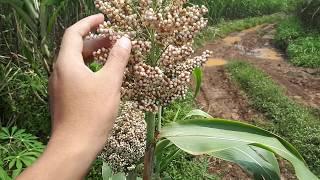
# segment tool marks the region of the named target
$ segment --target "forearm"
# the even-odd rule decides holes
[[[43,154],[35,164],[29,168],[18,177],[17,180],[57,180],[55,179],[64,180],[79,180],[84,178],[89,169],[91,164],[95,159],[97,155],[101,149],[103,145],[103,139],[98,139],[90,137],[80,137],[75,134],[65,134],[57,132],[57,133],[53,135],[48,144],[47,148]]]

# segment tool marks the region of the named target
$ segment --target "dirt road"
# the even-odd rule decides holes
[[[240,60],[249,62],[269,75],[277,83],[285,89],[287,95],[299,103],[315,108],[320,108],[320,69],[310,69],[294,67],[288,63],[285,56],[274,47],[273,43],[275,25],[270,24],[258,26],[241,32],[234,33],[225,38],[208,44],[204,47],[198,50],[199,53],[207,49],[214,52],[205,67],[203,85],[201,89],[201,93],[198,98],[198,104],[205,110],[215,117],[237,120],[244,120],[248,122],[263,121],[263,116],[252,108],[248,102],[247,97],[231,82],[230,78],[225,69],[225,65],[232,60]],[[251,179],[250,175],[248,175],[237,166],[226,162],[213,159],[210,171],[220,174],[225,180],[238,179]],[[296,179],[288,169],[283,160],[282,165],[282,179]]]

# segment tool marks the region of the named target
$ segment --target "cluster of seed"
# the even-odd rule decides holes
[[[111,167],[114,172],[127,172],[135,168],[135,163],[139,161],[144,155],[146,145],[145,141],[146,137],[146,127],[144,119],[144,113],[136,109],[134,103],[130,102],[126,102],[121,105],[121,111],[119,116],[116,120],[112,132],[112,136],[110,136],[100,157],[108,163]]]
[[[98,9],[105,14],[107,19],[104,23],[100,25],[97,31],[97,35],[90,35],[89,39],[101,36],[107,37],[114,43],[123,36],[128,37],[132,42],[132,50],[130,59],[125,74],[125,80],[121,90],[122,94],[122,99],[137,102],[137,108],[146,111],[156,112],[159,106],[167,105],[176,99],[185,97],[193,70],[197,67],[201,67],[207,60],[210,55],[210,51],[206,51],[200,56],[192,57],[194,52],[192,45],[194,37],[207,25],[207,20],[203,17],[208,11],[205,6],[185,6],[186,0],[94,0],[95,4]],[[110,49],[101,48],[93,54],[96,60],[100,62],[106,62]]]

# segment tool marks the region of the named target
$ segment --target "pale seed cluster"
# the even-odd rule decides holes
[[[155,112],[160,105],[166,105],[179,98],[185,98],[193,69],[202,66],[210,55],[210,51],[205,51],[201,56],[193,57],[194,51],[192,47],[194,37],[207,25],[207,20],[203,17],[208,11],[206,7],[185,5],[186,0],[94,0],[95,4],[98,9],[105,14],[107,21],[100,25],[96,34],[91,34],[88,38],[108,37],[114,43],[123,36],[130,38],[132,42],[132,53],[125,74],[125,80],[121,91],[123,99],[137,102],[137,106],[140,110]],[[93,54],[97,61],[102,62],[107,61],[110,50],[102,48]]]
[[[127,102],[121,104],[121,111],[119,116],[116,120],[112,131],[112,135],[110,136],[100,157],[101,158],[108,163],[114,172],[127,172],[135,168],[135,163],[139,161],[144,155],[146,145],[145,141],[146,137],[146,125],[144,119],[144,112],[137,110],[132,102]]]

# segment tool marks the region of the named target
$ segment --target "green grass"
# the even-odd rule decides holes
[[[313,111],[296,103],[287,97],[281,87],[272,81],[272,79],[265,74],[248,63],[240,62],[235,62],[228,65],[228,69],[231,74],[232,78],[246,93],[250,98],[253,107],[262,112],[263,112],[268,119],[272,120],[276,132],[285,138],[297,148],[303,156],[307,163],[314,173],[320,176],[320,118],[315,115]]]
[[[168,166],[165,171],[162,175],[164,180],[204,180],[202,179],[211,180],[215,180],[220,179],[216,176],[208,173],[209,163],[209,158],[207,157],[196,157],[189,155],[185,153],[180,153]]]
[[[283,14],[275,14],[271,15],[265,16],[251,18],[247,18],[239,20],[222,22],[216,25],[208,27],[208,28],[203,31],[195,38],[194,47],[197,48],[202,47],[206,42],[214,40],[214,39],[224,37],[233,32],[240,31],[265,23],[273,23],[283,19]]]
[[[313,30],[303,26],[302,22],[296,17],[289,17],[281,22],[278,26],[276,35],[275,40],[276,45],[287,53],[291,63],[297,66],[312,68],[320,68],[320,33],[318,33]]]
[[[304,35],[305,33],[303,28],[300,22],[297,18],[293,17],[291,17],[284,19],[277,27],[277,32],[275,38],[275,42],[277,46],[281,49],[285,51],[290,43],[294,41],[296,39]]]
[[[210,24],[214,24],[218,23],[222,20],[230,20],[241,19],[251,17],[255,17],[259,16],[268,15],[278,12],[283,11],[287,8],[287,0],[231,0],[191,0],[191,3],[202,5],[205,5],[209,10],[208,17]]]
[[[292,63],[293,64],[297,66],[313,68],[320,68],[320,35],[313,35],[315,36],[310,36],[299,38],[293,42],[289,44],[287,51],[287,53]]]

